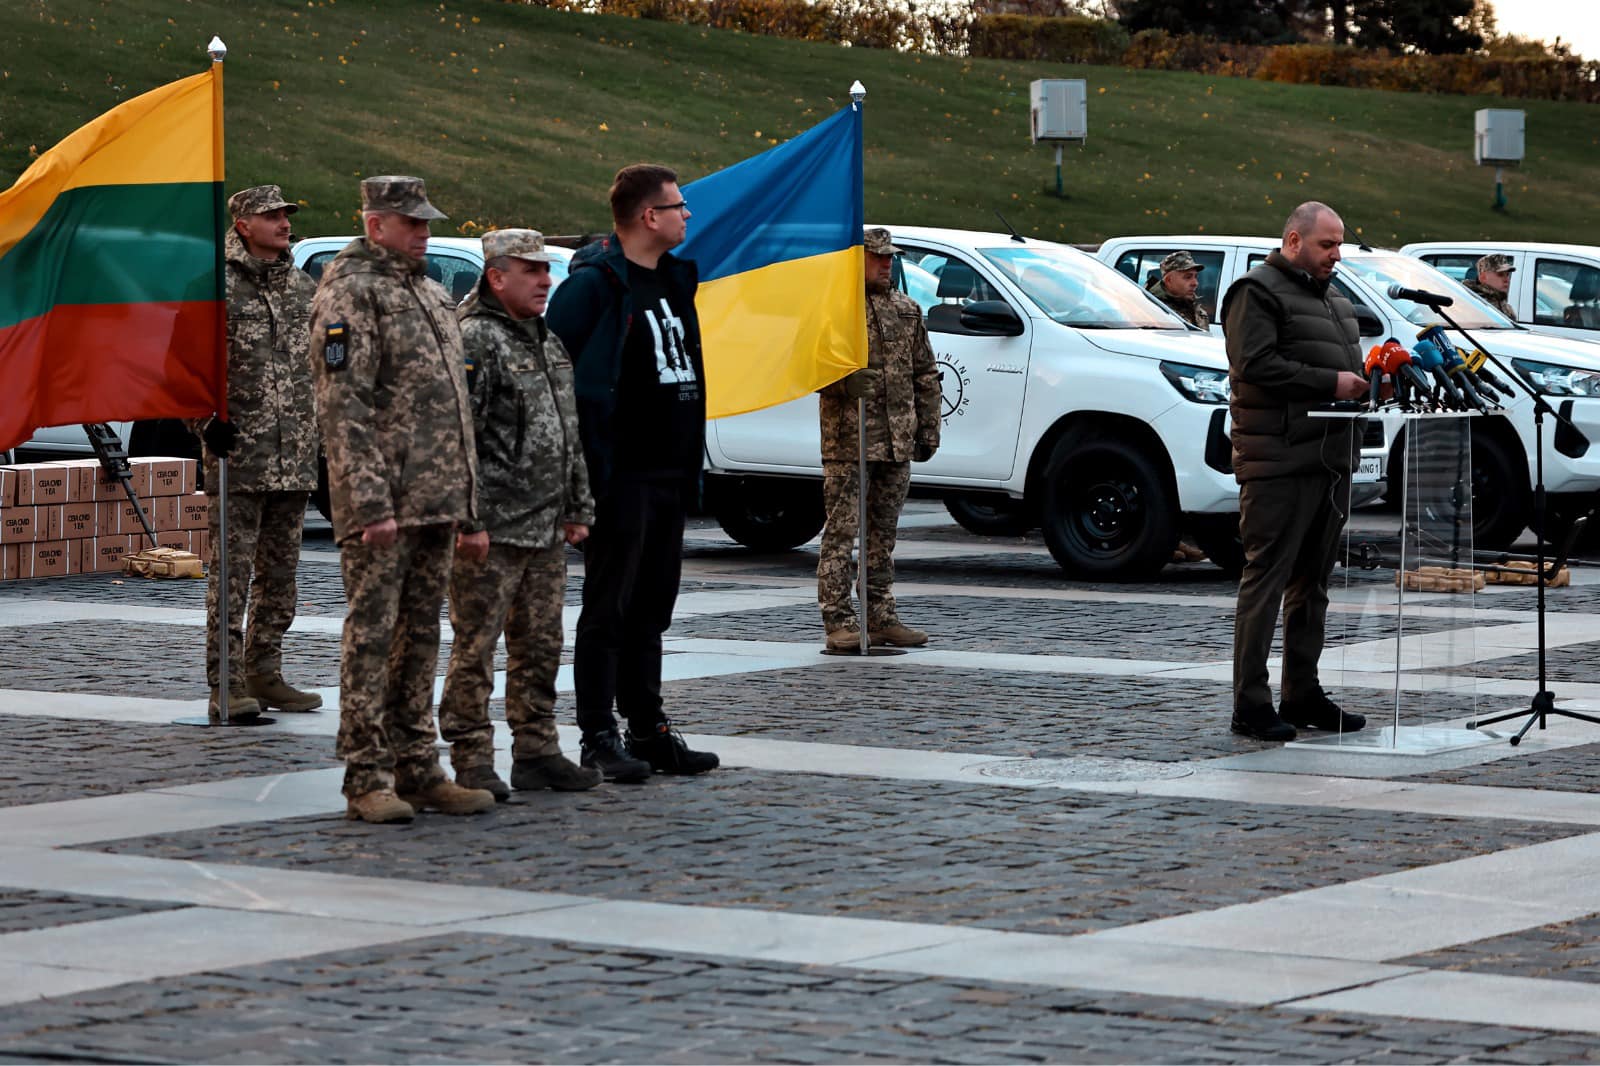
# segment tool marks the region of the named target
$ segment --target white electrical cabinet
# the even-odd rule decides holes
[[[1085,79],[1047,79],[1033,81],[1030,86],[1031,110],[1030,108],[1032,142],[1052,141],[1085,142],[1087,137],[1087,93]]]
[[[1475,112],[1474,160],[1479,165],[1512,166],[1520,164],[1524,157],[1525,111],[1518,109],[1480,109]]]

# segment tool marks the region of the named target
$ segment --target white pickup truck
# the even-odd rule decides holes
[[[1594,444],[1574,458],[1557,449],[1555,428],[1547,423],[1544,438],[1544,467],[1550,507],[1559,522],[1588,509],[1600,487],[1600,347],[1564,338],[1538,335],[1506,319],[1449,277],[1420,260],[1399,253],[1346,244],[1334,281],[1355,305],[1365,347],[1392,335],[1410,347],[1420,330],[1440,320],[1427,306],[1389,299],[1389,285],[1439,292],[1454,298],[1449,314],[1537,389]],[[1501,413],[1472,420],[1472,466],[1474,538],[1478,546],[1498,550],[1510,546],[1532,519],[1533,401],[1520,393]],[[1115,238],[1102,244],[1096,255],[1126,275],[1144,281],[1167,253],[1188,249],[1202,266],[1200,299],[1214,309],[1229,285],[1280,245],[1279,238],[1163,235]],[[1362,458],[1386,454],[1385,469],[1402,470],[1403,419],[1393,416],[1369,421]],[[1221,337],[1222,325],[1214,320],[1212,331]],[[1451,333],[1456,344],[1467,346],[1459,334]]]
[[[1420,259],[1453,278],[1462,280],[1475,275],[1477,261],[1484,255],[1497,252],[1511,256],[1515,270],[1507,296],[1518,320],[1535,332],[1600,343],[1600,247],[1549,243],[1464,241],[1415,243],[1402,246],[1400,252]]]
[[[907,290],[922,308],[943,379],[942,447],[931,461],[912,466],[913,488],[940,494],[961,524],[982,532],[1015,534],[1040,525],[1052,556],[1070,575],[1087,579],[1126,579],[1152,575],[1169,561],[1180,534],[1187,530],[1224,569],[1238,570],[1237,489],[1229,461],[1226,361],[1220,342],[1191,327],[1124,278],[1075,248],[992,233],[891,226]],[[818,412],[814,394],[767,410],[715,420],[707,427],[707,506],[734,540],[760,550],[783,550],[806,542],[822,528]]]

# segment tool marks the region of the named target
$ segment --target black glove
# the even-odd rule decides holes
[[[203,439],[208,449],[216,456],[226,458],[234,448],[238,435],[237,428],[230,422],[217,416],[207,422],[202,432]]]
[[[875,395],[881,375],[881,371],[869,368],[863,368],[852,373],[844,379],[844,391],[849,398],[858,400],[865,399],[870,399]]]
[[[913,462],[928,462],[934,455],[936,451],[936,446],[928,443],[920,442],[915,442],[913,449]]]

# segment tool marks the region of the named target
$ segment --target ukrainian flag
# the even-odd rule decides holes
[[[863,245],[862,113],[851,106],[791,141],[684,187],[693,215],[687,240],[674,254],[697,262],[701,280],[696,305],[701,324],[709,417],[730,416],[786,402],[816,390],[866,365],[865,295]]]
[[[226,369],[222,250],[222,144],[220,63],[211,70],[152,90],[92,120],[38,158],[0,198],[0,439],[0,449],[26,440],[37,427],[89,422],[201,416],[223,409]]]

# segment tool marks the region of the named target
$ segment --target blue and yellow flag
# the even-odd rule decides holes
[[[697,301],[706,370],[708,417],[730,416],[782,403],[810,393],[866,365],[865,291],[862,243],[863,215],[862,114],[851,106],[791,141],[684,187],[693,215],[687,240],[674,254],[697,261],[701,280]]]

